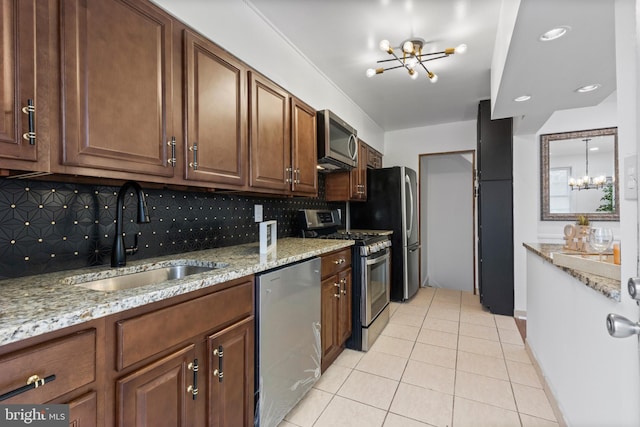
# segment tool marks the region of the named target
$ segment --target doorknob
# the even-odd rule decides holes
[[[640,324],[634,322],[626,318],[626,317],[611,313],[607,316],[606,320],[606,324],[608,332],[612,337],[621,338],[628,337],[634,335],[640,335]]]

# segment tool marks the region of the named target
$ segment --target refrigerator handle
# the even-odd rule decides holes
[[[406,234],[407,242],[410,237],[412,233],[413,223],[414,220],[413,215],[413,210],[414,202],[410,178],[408,174],[406,174],[405,177],[405,184],[407,187],[410,200],[410,209],[409,226],[407,227]]]

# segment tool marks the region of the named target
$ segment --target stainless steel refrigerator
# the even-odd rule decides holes
[[[378,169],[368,169],[367,174],[367,201],[362,203],[358,202],[350,203],[351,223],[352,228],[381,229],[393,231],[392,237],[391,288],[390,296],[392,301],[403,301],[412,297],[417,291],[419,287],[419,262],[420,246],[418,229],[419,223],[417,204],[418,200],[417,183],[417,172],[407,167],[398,166]]]

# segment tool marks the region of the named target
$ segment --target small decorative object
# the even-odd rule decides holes
[[[613,233],[611,229],[607,228],[595,227],[590,230],[589,237],[589,244],[599,255],[599,261],[602,261],[602,253],[608,249],[613,241]]]
[[[275,220],[271,220],[260,223],[260,254],[266,254],[270,253],[276,249],[277,241],[277,223]]]
[[[587,243],[590,228],[589,223],[589,219],[584,215],[579,215],[575,224],[569,224],[564,227],[564,236],[565,244],[564,249],[582,252],[586,252],[588,248]]]

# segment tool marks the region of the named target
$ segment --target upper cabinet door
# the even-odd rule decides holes
[[[292,122],[292,144],[293,168],[294,176],[292,186],[293,193],[315,196],[317,195],[318,184],[317,171],[316,113],[314,109],[296,98],[292,96],[291,100]]]
[[[291,158],[290,117],[289,94],[281,88],[253,71],[249,72],[250,86],[250,154],[251,172],[250,183],[251,187],[265,189],[276,190],[281,193],[289,193],[293,176]]]
[[[36,138],[28,139],[29,125],[29,113],[26,109],[30,99],[36,105],[36,76],[35,72],[36,62],[36,0],[1,0],[2,11],[0,16],[3,30],[0,34],[0,74],[3,83],[0,87],[0,99],[3,109],[2,121],[0,119],[0,158],[33,161],[37,160]],[[31,112],[33,130],[35,133],[35,112]]]
[[[238,60],[213,43],[186,29],[185,34],[185,48],[186,110],[187,132],[185,140],[186,179],[204,181],[241,187],[245,185],[248,170],[247,151],[247,122],[246,67]]]
[[[174,168],[169,162],[171,149],[168,143],[172,136],[172,42],[172,22],[170,16],[149,2],[138,0],[102,0],[98,1],[60,0],[62,90],[62,122],[63,164],[160,176],[173,176]]]

